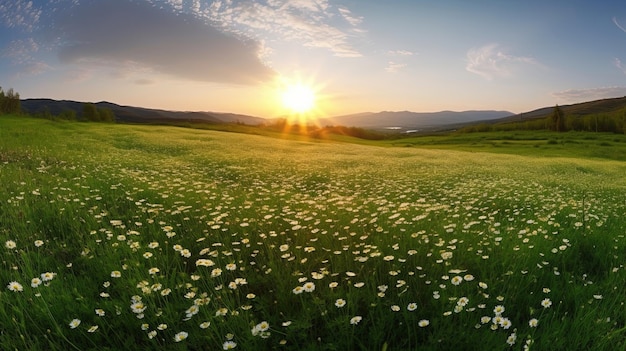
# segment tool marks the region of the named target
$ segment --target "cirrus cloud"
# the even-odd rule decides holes
[[[466,71],[477,74],[488,80],[492,80],[496,78],[507,77],[513,75],[513,72],[521,66],[528,65],[538,65],[537,61],[531,57],[517,56],[506,53],[502,50],[498,44],[490,44],[477,48],[472,48],[467,53]]]

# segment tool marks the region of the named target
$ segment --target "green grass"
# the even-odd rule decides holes
[[[315,141],[171,127],[91,124],[1,116],[0,121],[0,240],[2,247],[0,283],[0,350],[44,350],[193,350],[222,349],[229,340],[243,350],[375,350],[522,349],[527,342],[535,349],[580,349],[613,350],[626,348],[626,314],[624,281],[626,164],[618,157],[597,157],[592,149],[621,150],[621,137],[581,134],[479,135],[408,140],[412,147],[384,147],[343,142]],[[31,280],[47,273],[54,278],[31,288]],[[498,324],[493,324],[496,306],[504,307]],[[23,291],[8,289],[11,282],[20,283]],[[181,331],[188,334],[184,341],[174,341]],[[82,321],[75,329],[69,325],[74,319]],[[471,143],[494,142],[498,147]],[[338,298],[346,304],[337,308]],[[537,318],[536,328],[528,323]]]
[[[626,135],[621,134],[578,132],[572,132],[560,133],[544,131],[517,131],[515,132],[455,133],[433,136],[424,136],[384,141],[386,145],[406,147],[432,148],[478,152],[484,152],[542,157],[593,158],[626,161]]]

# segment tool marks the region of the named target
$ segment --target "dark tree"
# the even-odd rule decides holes
[[[558,105],[556,105],[550,117],[550,130],[561,132],[565,131],[565,125],[566,125],[565,121],[565,117],[561,109]]]
[[[94,104],[90,103],[84,103],[83,106],[82,117],[88,121],[100,121],[100,118],[99,113],[97,108]]]

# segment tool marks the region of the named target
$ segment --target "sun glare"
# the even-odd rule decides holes
[[[283,106],[293,113],[306,113],[315,107],[315,93],[312,88],[299,83],[295,84],[287,85],[282,93],[282,100]]]

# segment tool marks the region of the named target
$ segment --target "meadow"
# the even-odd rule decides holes
[[[515,141],[492,149],[467,145],[448,147],[412,141],[396,147],[315,140],[293,140],[246,134],[170,127],[64,122],[0,115],[0,237],[1,249],[0,290],[0,349],[5,350],[274,350],[626,350],[626,271],[624,265],[626,249],[626,162],[610,158],[586,156],[586,143],[567,143],[570,153],[541,153],[544,148],[564,145],[544,142],[532,152],[500,152]]]

